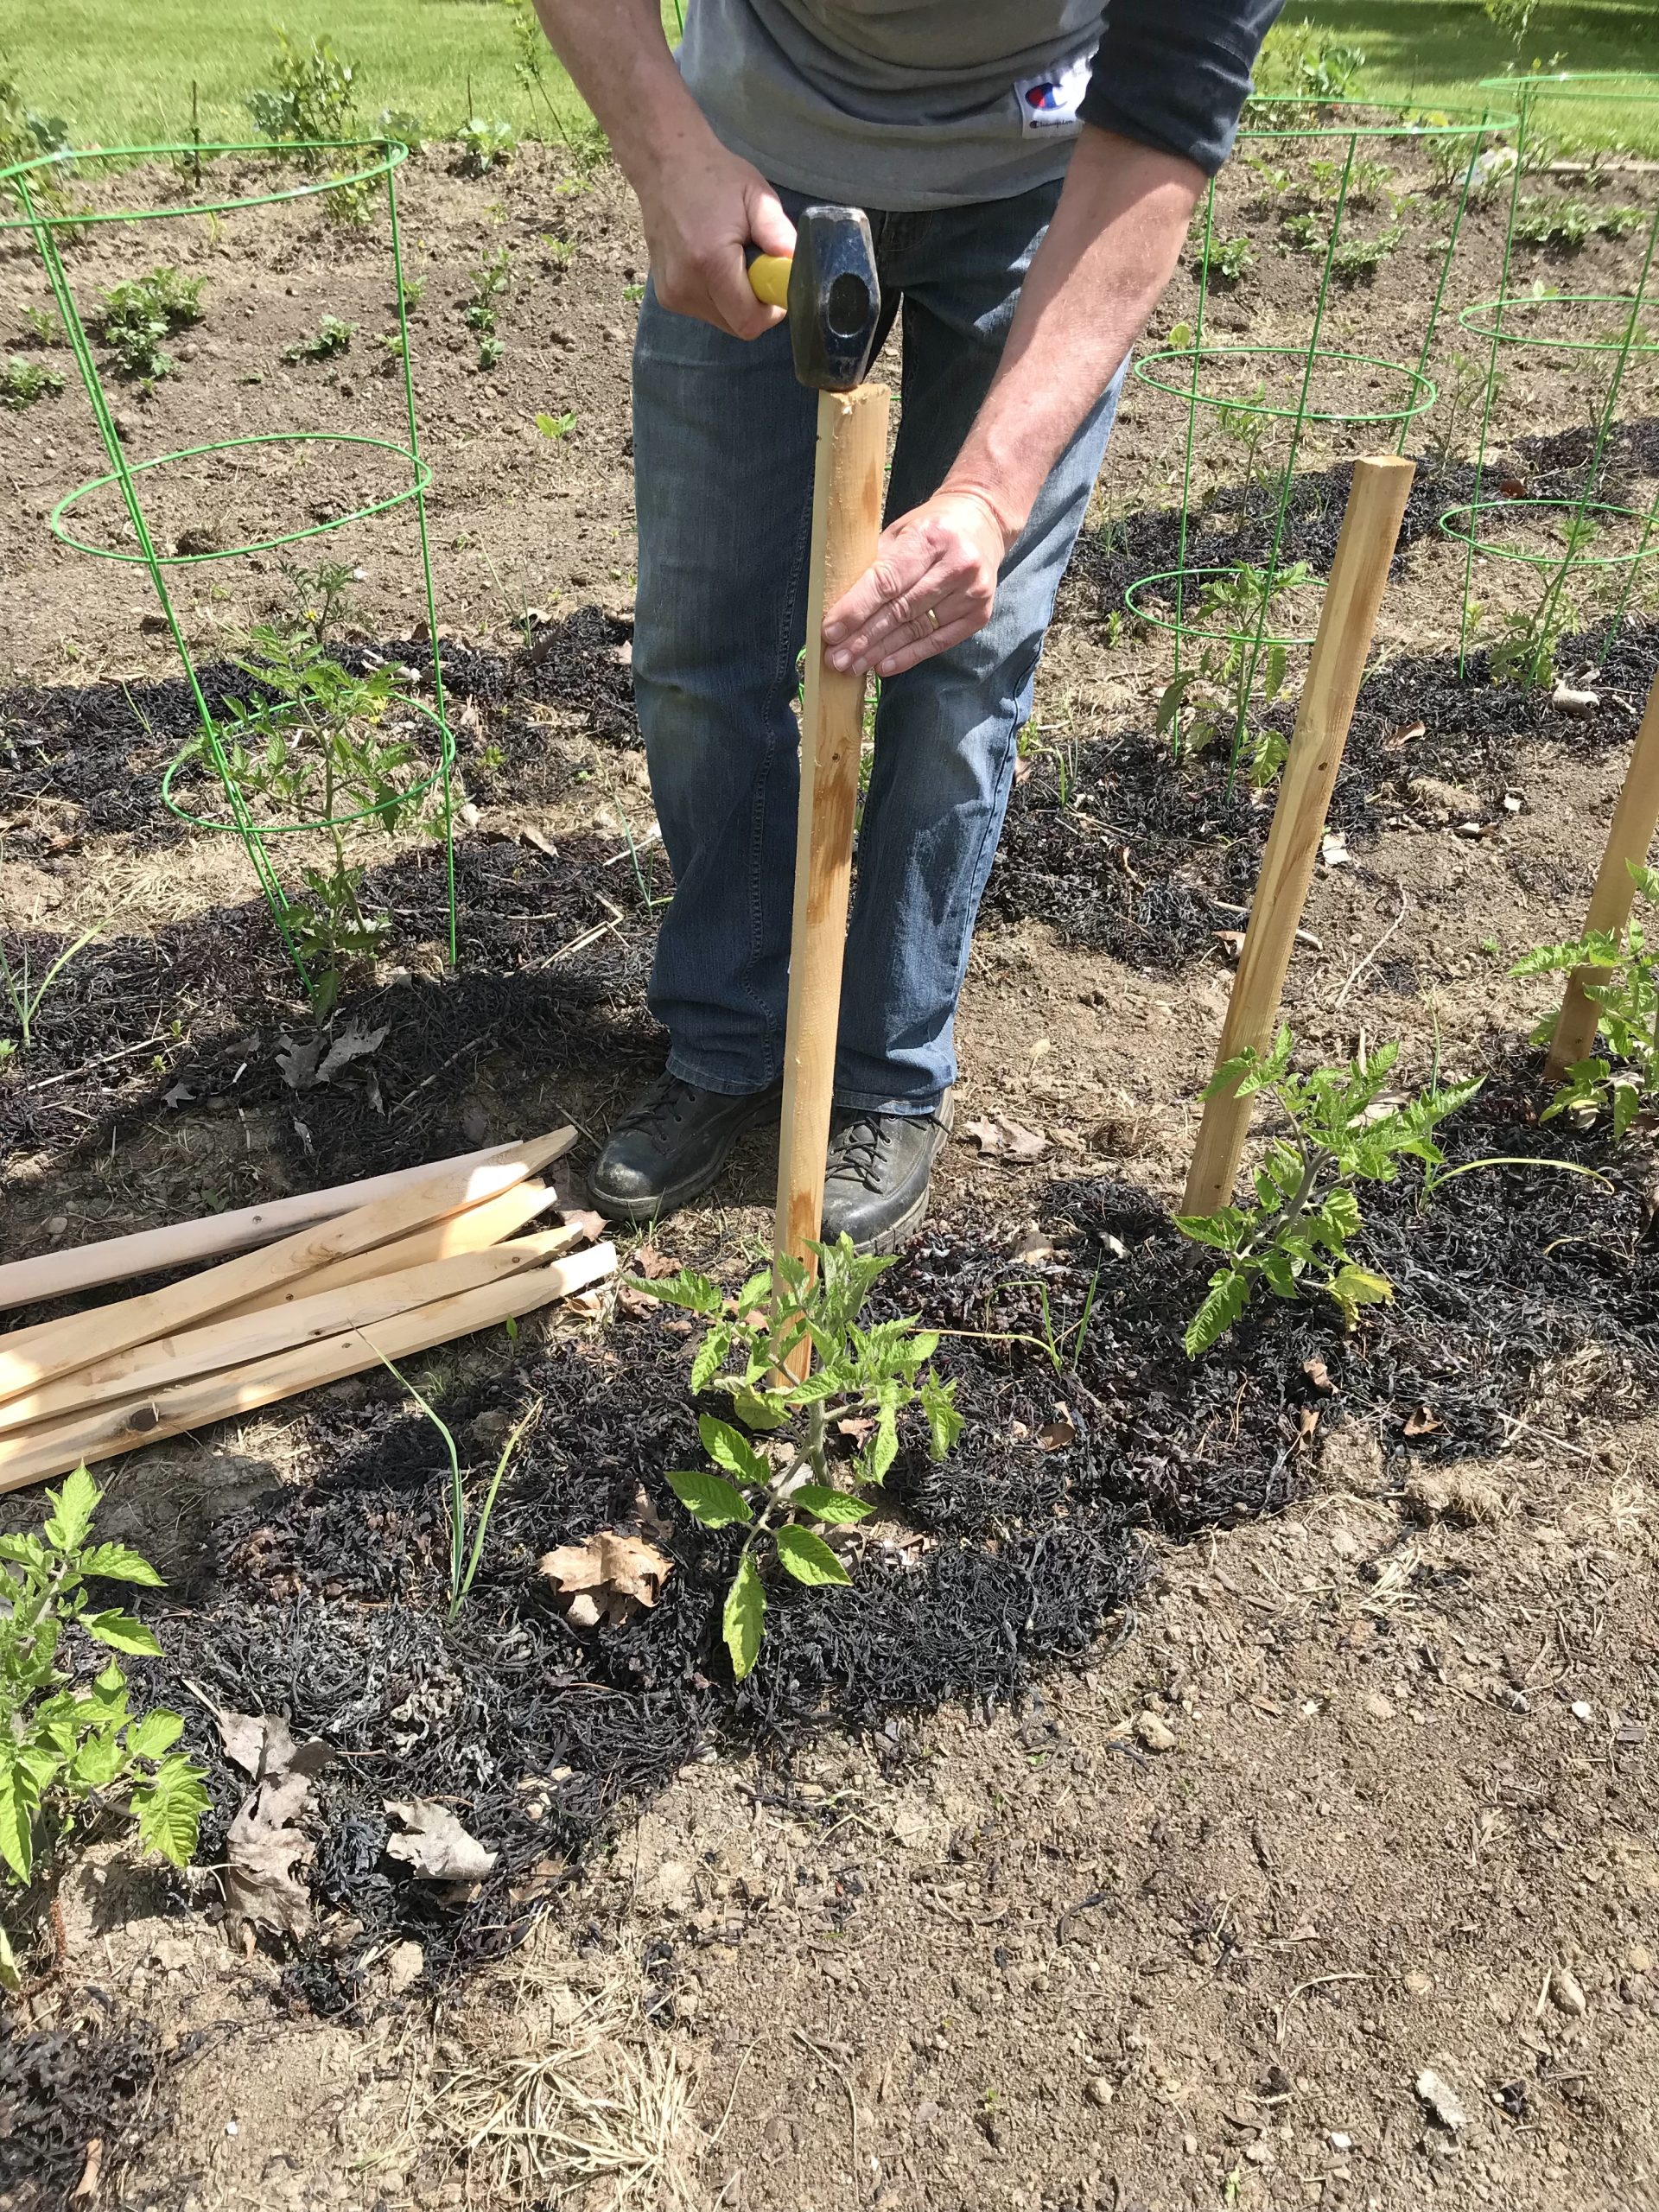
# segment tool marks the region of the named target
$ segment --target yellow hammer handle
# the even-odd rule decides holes
[[[765,305],[785,309],[791,261],[789,257],[762,254],[748,264],[749,281],[757,298]]]

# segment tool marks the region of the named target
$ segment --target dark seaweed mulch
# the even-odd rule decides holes
[[[1659,1285],[1642,1192],[1624,1181],[1504,1167],[1460,1178],[1424,1207],[1416,1179],[1367,1193],[1363,1255],[1396,1283],[1396,1296],[1344,1338],[1333,1308],[1264,1299],[1207,1357],[1189,1363],[1179,1343],[1211,1263],[1146,1196],[1111,1180],[1053,1185],[1046,1208],[1054,1257],[1012,1262],[995,1222],[963,1219],[925,1231],[884,1286],[886,1306],[948,1328],[939,1363],[957,1378],[967,1431],[943,1466],[908,1449],[889,1481],[900,1540],[865,1553],[851,1592],[776,1590],[760,1667],[736,1687],[719,1647],[719,1603],[734,1547],[689,1524],[661,1478],[697,1452],[686,1341],[656,1315],[619,1318],[597,1343],[564,1342],[444,1403],[476,1478],[489,1470],[491,1425],[472,1423],[542,1400],[542,1421],[498,1508],[479,1588],[453,1630],[442,1618],[447,1542],[441,1445],[428,1425],[378,1383],[363,1405],[316,1410],[310,1440],[323,1479],[220,1527],[216,1568],[164,1630],[167,1676],[200,1679],[226,1704],[280,1710],[345,1755],[321,1779],[318,1897],[364,1923],[345,1955],[308,1949],[291,1976],[295,1997],[328,2010],[353,2001],[361,1948],[397,1929],[417,1935],[438,1977],[508,1946],[628,1804],[659,1790],[687,1759],[748,1744],[782,1756],[823,1726],[874,1729],[906,1710],[1010,1700],[1046,1664],[1084,1652],[1133,1600],[1148,1567],[1139,1529],[1179,1536],[1282,1505],[1306,1482],[1311,1434],[1345,1416],[1376,1427],[1397,1480],[1417,1457],[1450,1458],[1501,1448],[1543,1393],[1547,1431],[1650,1402],[1659,1387]],[[657,1607],[623,1628],[573,1632],[543,1594],[532,1567],[542,1550],[638,1516],[642,1486],[677,1566]],[[464,1909],[441,1903],[384,1860],[386,1795],[442,1796],[501,1858],[489,1882]],[[1601,1159],[1601,1140],[1537,1129],[1527,1116],[1531,1059],[1501,1068],[1451,1133],[1454,1160],[1506,1154]],[[217,1756],[212,1850],[236,1799]],[[1076,1433],[1060,1450],[1043,1450],[1039,1431],[1058,1417]],[[1052,1330],[1062,1351],[1058,1371],[1040,1347]]]
[[[351,991],[341,1018],[387,1033],[370,1067],[358,1063],[351,1083],[292,1093],[276,1058],[285,1041],[311,1029],[296,976],[263,900],[161,926],[154,937],[103,940],[62,970],[36,1014],[35,1045],[0,1076],[0,1160],[10,1147],[89,1157],[180,1111],[281,1109],[275,1127],[292,1173],[309,1184],[346,1179],[468,1148],[462,1117],[476,1068],[492,1059],[505,1090],[576,1069],[655,1065],[661,1044],[641,1005],[652,929],[639,884],[616,843],[586,835],[563,841],[554,859],[530,846],[467,837],[456,847],[456,888],[462,917],[460,969]],[[448,944],[442,856],[435,848],[372,870],[365,898],[393,918],[395,947],[409,952]],[[16,965],[27,950],[37,975],[63,943],[60,935],[37,931],[28,940],[0,932],[0,943]],[[646,884],[668,884],[660,851]]]
[[[49,684],[22,683],[0,687],[0,807],[19,817],[41,798],[68,799],[84,810],[84,826],[100,832],[128,831],[140,846],[154,846],[191,833],[162,804],[160,782],[169,761],[200,727],[194,696],[182,672],[154,678]],[[444,639],[439,647],[452,728],[474,795],[485,801],[513,798],[525,763],[545,751],[547,733],[522,713],[521,701],[557,705],[581,718],[588,734],[623,743],[636,741],[630,673],[631,627],[594,605],[583,606],[537,632],[528,651],[510,655]],[[408,668],[423,691],[429,684],[433,658],[430,643],[406,637],[341,645],[339,656],[346,665],[363,669],[370,653]],[[222,717],[227,700],[248,697],[251,680],[227,661],[201,663],[197,671],[208,710]],[[27,850],[33,839],[25,821],[16,847]],[[454,711],[470,706],[480,711],[474,720]]]
[[[106,2025],[92,2019],[63,2029],[0,2035],[0,2202],[11,2212],[54,2212],[70,2202],[86,2167],[89,2143],[100,2144],[98,2196],[109,2190],[161,2121],[155,2093],[163,2064],[156,2031],[143,2020]]]
[[[1040,754],[1014,796],[985,899],[987,916],[1043,920],[1067,938],[1148,969],[1173,971],[1213,947],[1216,930],[1238,928],[1249,903],[1271,818],[1271,797],[1254,798],[1239,777],[1230,791],[1225,753],[1218,747],[1177,766],[1165,741],[1145,731],[1084,741],[1065,760]],[[1362,691],[1329,817],[1361,853],[1386,823],[1421,811],[1405,788],[1409,779],[1431,775],[1469,790],[1495,817],[1524,747],[1544,741],[1594,759],[1629,746],[1634,720],[1612,702],[1616,693],[1639,713],[1659,647],[1659,620],[1630,625],[1604,655],[1599,630],[1563,645],[1560,664],[1575,669],[1599,655],[1604,702],[1599,715],[1571,721],[1552,709],[1545,690],[1491,683],[1484,651],[1471,655],[1466,678],[1459,677],[1454,653],[1402,657],[1371,674]],[[1274,709],[1261,721],[1287,733],[1292,713]],[[1420,721],[1424,733],[1403,745],[1389,741]]]

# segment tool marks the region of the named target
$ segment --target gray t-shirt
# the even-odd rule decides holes
[[[1061,177],[1078,128],[1077,113],[1103,23],[1100,0],[691,0],[678,59],[684,79],[719,138],[778,183],[825,199],[881,208],[917,209],[1005,197]]]
[[[720,139],[781,186],[872,208],[916,210],[1007,197],[1061,177],[1082,122],[1178,156],[1213,175],[1230,150],[1255,59],[1283,0],[690,0],[679,60],[686,82]]]

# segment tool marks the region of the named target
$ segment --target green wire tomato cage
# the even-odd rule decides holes
[[[200,729],[164,772],[161,796],[175,816],[194,827],[238,836],[308,995],[318,999],[318,982],[296,941],[292,908],[277,874],[267,841],[308,831],[334,833],[374,819],[388,823],[435,791],[440,797],[450,962],[457,950],[452,774],[456,750],[447,717],[426,500],[433,474],[420,453],[396,178],[409,149],[395,140],[375,138],[296,143],[177,143],[60,151],[0,170],[0,192],[22,211],[0,220],[0,232],[27,230],[37,250],[110,466],[65,495],[51,511],[47,526],[65,546],[86,556],[140,567],[147,573],[193,697]],[[63,244],[91,226],[212,218],[378,188],[384,189],[397,317],[395,350],[401,365],[401,436],[315,429],[264,431],[132,459],[102,380],[65,263]],[[211,709],[168,583],[168,572],[275,551],[409,506],[415,520],[427,632],[432,646],[431,702],[400,696],[395,704],[432,729],[436,758],[429,773],[350,811],[278,823],[257,820],[231,766],[235,744],[274,720],[276,707],[228,720]],[[226,456],[232,469],[255,450],[349,447],[391,463],[400,481],[341,513],[220,548],[163,552],[145,507],[149,478],[176,465]],[[343,169],[280,188],[180,204],[98,211],[71,205],[62,185],[85,165],[168,161],[199,181],[204,162],[236,157],[344,162]],[[76,512],[81,503],[113,490],[133,540],[131,547],[93,542]],[[213,814],[176,788],[186,771],[205,759],[225,796],[225,813]]]
[[[1277,192],[1287,190],[1290,174],[1273,162],[1306,154],[1311,175],[1325,186],[1328,227],[1321,235],[1313,215],[1291,219],[1319,248],[1317,279],[1305,332],[1294,344],[1219,345],[1208,339],[1224,253],[1216,241],[1217,182],[1212,180],[1201,212],[1198,300],[1187,341],[1140,358],[1132,372],[1140,385],[1184,404],[1185,411],[1177,565],[1134,580],[1124,593],[1129,608],[1174,638],[1175,700],[1194,648],[1222,645],[1233,721],[1231,764],[1236,769],[1244,744],[1248,713],[1264,663],[1270,696],[1283,684],[1287,653],[1310,642],[1313,632],[1281,626],[1281,601],[1323,590],[1322,581],[1285,556],[1306,434],[1373,427],[1393,431],[1400,451],[1410,424],[1435,405],[1438,388],[1427,372],[1481,153],[1519,119],[1508,111],[1414,111],[1303,95],[1252,102],[1238,138],[1241,157]],[[1456,200],[1451,227],[1439,254],[1431,302],[1414,362],[1358,353],[1328,342],[1332,289],[1346,269],[1382,250],[1377,243],[1344,238],[1350,209],[1375,196],[1380,165],[1363,148],[1428,144]],[[1256,483],[1256,454],[1280,426],[1289,425],[1288,448],[1268,486],[1268,548],[1260,565],[1191,563],[1196,448],[1206,414],[1245,448],[1251,484]],[[1235,621],[1215,620],[1230,601]]]
[[[1465,546],[1459,667],[1465,672],[1475,607],[1475,566],[1478,559],[1529,565],[1544,578],[1539,605],[1523,626],[1544,653],[1577,578],[1622,569],[1623,584],[1609,614],[1605,638],[1610,643],[1625,613],[1643,564],[1659,550],[1659,486],[1646,512],[1599,497],[1631,362],[1659,351],[1642,324],[1659,239],[1659,208],[1646,225],[1640,261],[1630,290],[1611,294],[1516,292],[1511,287],[1522,180],[1537,145],[1539,110],[1581,105],[1659,108],[1659,74],[1635,72],[1597,72],[1482,79],[1481,89],[1513,97],[1518,110],[1499,292],[1462,310],[1459,326],[1487,344],[1472,499],[1439,517],[1440,534]],[[1493,424],[1507,372],[1502,365],[1510,347],[1602,357],[1607,361],[1605,394],[1593,423],[1590,452],[1577,491],[1569,496],[1493,495],[1486,488]],[[1529,524],[1557,542],[1548,550],[1530,550],[1484,534],[1497,514],[1516,532]],[[1636,544],[1612,554],[1587,552],[1597,528],[1631,524]],[[1571,319],[1590,310],[1609,310],[1618,327],[1592,335],[1573,335]]]

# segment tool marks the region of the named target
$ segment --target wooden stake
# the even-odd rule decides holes
[[[156,1393],[180,1382],[249,1363],[269,1354],[323,1340],[545,1263],[569,1239],[569,1231],[557,1231],[482,1250],[463,1251],[412,1268],[385,1272],[371,1280],[323,1290],[277,1306],[137,1344],[0,1405],[0,1433],[27,1427],[114,1401]]]
[[[1659,677],[1655,677],[1617,804],[1586,914],[1585,931],[1621,935],[1630,918],[1636,888],[1630,874],[1630,863],[1644,863],[1659,820]],[[1592,1052],[1600,1009],[1586,995],[1586,986],[1605,982],[1607,971],[1587,967],[1574,970],[1569,977],[1545,1067],[1546,1080],[1560,1081],[1570,1067]]]
[[[531,1180],[504,1192],[501,1196],[380,1248],[334,1262],[291,1282],[269,1288],[220,1313],[222,1321],[266,1310],[467,1252],[474,1252],[501,1244],[557,1202],[556,1190]],[[579,1230],[556,1231],[566,1246],[582,1241]]]
[[[1218,1065],[1249,1049],[1265,1050],[1274,1032],[1287,969],[1414,472],[1413,462],[1392,456],[1357,461],[1288,753],[1217,1058]],[[1185,1191],[1184,1212],[1211,1214],[1230,1202],[1248,1127],[1250,1103],[1229,1090],[1207,1099]]]
[[[528,1178],[568,1147],[573,1134],[568,1128],[516,1147],[492,1160],[433,1170],[423,1179],[328,1223],[154,1292],[0,1338],[0,1403],[120,1350],[189,1327],[260,1292],[304,1275],[336,1259],[387,1244],[454,1212],[486,1202]]]
[[[806,1259],[808,1242],[819,1236],[834,1075],[867,678],[830,668],[821,644],[824,613],[872,563],[880,535],[890,394],[884,386],[866,384],[849,392],[820,394],[809,582],[794,899],[774,1243],[779,1254]]]
[[[250,1207],[0,1265],[0,1311],[80,1293],[109,1283],[200,1263],[254,1248],[337,1217],[447,1168],[457,1168],[502,1158],[513,1147],[503,1145],[325,1191],[296,1194]],[[576,1134],[569,1129],[566,1149]]]
[[[283,1351],[237,1369],[180,1383],[146,1399],[131,1399],[0,1440],[0,1493],[8,1491],[215,1421],[237,1416],[297,1393],[381,1365],[382,1355],[393,1361],[520,1316],[602,1278],[615,1268],[615,1247],[604,1243],[541,1268],[532,1268],[322,1342]]]

